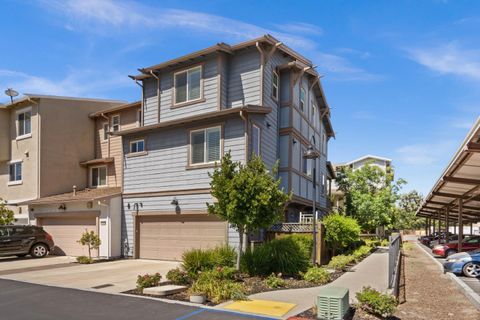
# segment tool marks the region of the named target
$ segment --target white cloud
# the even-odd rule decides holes
[[[94,97],[103,97],[106,92],[113,88],[132,86],[132,81],[123,75],[117,74],[112,75],[107,78],[104,73],[86,70],[72,70],[64,77],[60,79],[51,79],[44,77],[29,74],[12,70],[0,69],[0,87],[5,88],[9,87],[13,88],[21,93],[30,93],[69,96]]]
[[[396,149],[396,152],[399,156],[399,160],[405,164],[419,166],[432,165],[436,163],[445,157],[445,154],[452,154],[452,151],[455,147],[455,141],[451,140],[446,140],[444,141],[436,142],[429,144],[416,144],[406,145]]]
[[[424,66],[440,74],[451,74],[459,76],[463,76],[477,80],[480,80],[480,49],[471,49],[461,48],[456,42],[451,42],[449,43],[434,47],[410,49],[407,50],[411,59]]]
[[[160,5],[156,6],[150,6],[127,0],[106,0],[102,1],[90,0],[42,0],[43,6],[67,18],[64,27],[69,30],[86,31],[108,36],[119,35],[123,37],[130,32],[135,34],[135,41],[139,41],[148,31],[153,32],[160,30],[172,29],[177,31],[186,30],[193,32],[201,32],[229,38],[238,41],[255,38],[267,33],[271,34],[290,46],[305,52],[319,67],[319,72],[333,75],[332,80],[365,81],[378,80],[383,77],[369,73],[363,69],[352,66],[345,58],[324,52],[318,48],[316,41],[308,36],[320,36],[324,31],[319,27],[308,23],[294,22],[276,25],[271,29],[217,15],[193,11],[165,8]]]

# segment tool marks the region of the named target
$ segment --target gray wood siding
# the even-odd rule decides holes
[[[184,127],[159,132],[155,132],[145,135],[147,155],[136,157],[125,157],[124,166],[124,193],[139,192],[152,192],[169,190],[184,189],[209,188],[209,180],[208,173],[213,169],[205,168],[201,168],[189,170],[187,168],[188,139],[189,129]],[[228,120],[224,124],[224,152],[231,150],[232,158],[237,161],[245,161],[243,120],[239,119]],[[136,137],[125,138],[124,149],[126,153],[128,149],[128,142]],[[221,123],[212,123],[212,127]]]
[[[157,95],[158,89],[158,84],[157,80],[153,78],[145,79],[143,86],[144,94],[144,125],[149,125],[158,123],[158,99]]]
[[[230,61],[229,63],[230,58],[226,54],[220,53],[220,59],[219,63],[220,67],[220,77],[221,75],[220,88],[221,95],[220,104],[220,108],[224,109],[228,107],[228,81],[229,83],[228,76],[229,78]]]
[[[234,55],[229,61],[228,76],[228,87],[227,108],[243,106],[249,104],[260,105],[260,92],[259,88],[260,84],[260,55],[256,48],[252,48]]]

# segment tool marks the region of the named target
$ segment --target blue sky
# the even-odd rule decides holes
[[[138,87],[126,75],[136,73],[137,68],[148,66],[221,42],[233,43],[270,33],[312,60],[318,67],[330,106],[336,139],[331,142],[329,155],[332,162],[344,162],[368,153],[393,158],[397,176],[410,182],[404,190],[416,189],[426,194],[439,176],[480,112],[480,3],[476,1],[264,1],[115,1],[66,0],[25,1],[1,0],[0,29],[3,33],[0,48],[0,88],[12,87],[21,92],[110,98],[134,101],[140,98]],[[2,96],[0,102],[7,102]]]

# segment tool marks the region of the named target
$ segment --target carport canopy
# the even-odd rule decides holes
[[[444,221],[445,230],[448,230],[449,223],[453,222],[457,222],[459,227],[458,229],[459,239],[463,236],[463,227],[464,223],[475,223],[480,221],[480,118],[478,118],[475,124],[468,134],[448,165],[430,192],[424,200],[416,212],[417,216],[427,218],[427,232],[430,232],[430,226],[433,221],[433,230],[435,233],[435,219],[439,222],[437,231],[440,231],[440,221]],[[461,249],[461,241],[459,241],[459,252]]]

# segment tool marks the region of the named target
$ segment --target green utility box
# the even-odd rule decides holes
[[[317,297],[317,319],[324,320],[342,320],[349,309],[349,291],[347,288],[335,287],[327,287],[321,289]]]

